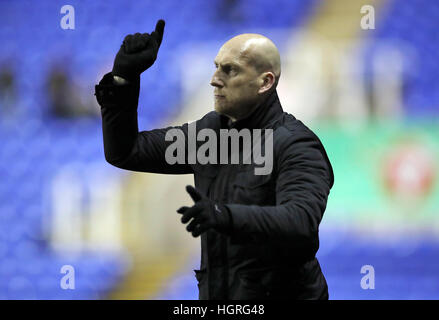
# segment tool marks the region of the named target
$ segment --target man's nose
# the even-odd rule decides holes
[[[219,87],[220,88],[224,86],[223,82],[215,75],[217,74],[214,74],[210,82],[210,85],[215,87]]]

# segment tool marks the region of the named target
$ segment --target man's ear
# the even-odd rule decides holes
[[[268,91],[274,86],[275,82],[275,76],[273,72],[266,72],[262,74],[260,80],[261,85],[258,91],[259,95]]]

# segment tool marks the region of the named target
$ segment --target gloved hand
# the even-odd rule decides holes
[[[140,76],[140,74],[153,65],[157,57],[157,54],[162,41],[165,23],[164,20],[158,20],[155,29],[151,34],[145,33],[142,34],[138,33],[127,35],[124,40],[115,58],[112,72],[113,76],[118,76],[128,80],[133,80]]]
[[[197,237],[206,231],[211,228],[215,228],[217,231],[226,232],[231,228],[231,216],[229,211],[226,207],[211,200],[204,196],[196,189],[189,185],[185,188],[195,203],[192,207],[182,207],[177,210],[178,213],[182,214],[181,223],[187,223],[192,217],[192,221],[186,227],[187,231],[191,232],[194,237]]]

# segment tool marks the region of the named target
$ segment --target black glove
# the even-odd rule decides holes
[[[155,31],[150,34],[146,33],[141,34],[139,33],[132,34],[126,36],[115,58],[112,72],[113,76],[118,76],[128,80],[133,80],[140,76],[140,74],[152,66],[156,59],[158,51],[162,41],[165,23],[164,20],[159,20],[156,25]]]
[[[182,214],[181,223],[187,223],[192,217],[192,221],[186,227],[187,231],[191,232],[194,237],[198,236],[211,228],[215,228],[217,231],[226,232],[230,230],[231,224],[231,216],[229,210],[223,205],[216,203],[204,196],[196,189],[189,185],[185,188],[195,203],[193,207],[182,207],[177,210],[178,213]]]

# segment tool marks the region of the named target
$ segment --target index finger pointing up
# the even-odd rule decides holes
[[[159,20],[158,20],[156,24],[155,31],[158,37],[157,42],[158,40],[158,42],[159,47],[162,41],[164,30],[165,25],[165,21],[161,19]]]

